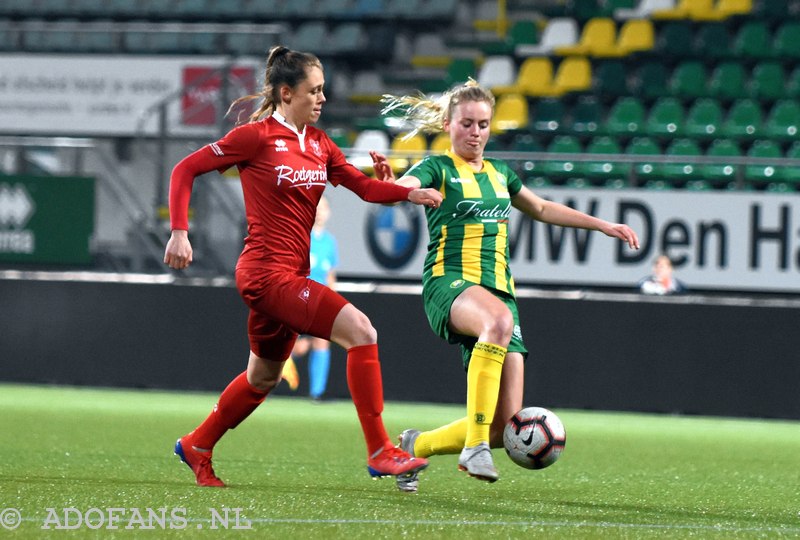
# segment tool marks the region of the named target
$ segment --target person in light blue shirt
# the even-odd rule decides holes
[[[327,222],[330,216],[330,207],[327,199],[323,196],[318,204],[315,222],[311,232],[310,259],[310,271],[309,278],[334,289],[336,281],[336,270],[339,261],[337,241],[332,233],[325,228]],[[321,338],[309,336],[302,336],[297,342],[293,350],[292,357],[296,359],[308,353],[309,396],[315,401],[320,401],[325,393],[329,374],[330,362],[330,342]]]

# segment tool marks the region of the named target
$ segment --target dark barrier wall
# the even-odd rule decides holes
[[[527,365],[525,403],[557,408],[578,408],[800,419],[800,308],[727,305],[723,302],[700,303],[651,300],[637,301],[636,295],[596,295],[602,299],[520,298],[523,335],[531,354]],[[247,364],[246,309],[234,288],[89,282],[0,280],[0,381],[220,391]],[[429,331],[419,296],[401,294],[345,293],[352,302],[368,315],[378,330],[386,400],[464,403],[465,377],[457,347],[447,345]],[[329,396],[347,398],[343,351],[334,347]],[[303,382],[297,394],[306,395],[305,361],[298,362]],[[283,383],[275,394],[294,395]]]

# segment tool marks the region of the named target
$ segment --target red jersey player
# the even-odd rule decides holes
[[[264,98],[259,109],[250,117],[250,122],[232,129],[225,137],[192,153],[175,166],[171,177],[169,202],[172,233],[166,247],[164,262],[174,269],[185,269],[192,261],[192,248],[188,238],[188,207],[194,178],[207,172],[237,166],[243,187],[248,234],[236,268],[236,286],[249,308],[248,331],[251,349],[247,368],[226,387],[209,416],[195,430],[176,441],[175,453],[193,470],[198,486],[225,486],[213,471],[211,460],[213,447],[228,429],[232,429],[250,415],[280,381],[282,369],[300,332],[333,341],[347,350],[347,381],[366,441],[369,473],[373,476],[403,475],[424,469],[428,461],[410,455],[392,445],[382,422],[383,397],[376,331],[367,317],[338,293],[308,278],[310,237],[318,202],[328,182],[346,187],[368,202],[383,203],[406,201],[437,208],[443,197],[433,189],[413,189],[369,178],[347,162],[342,152],[322,130],[313,127],[325,102],[323,69],[317,56],[276,46],[269,51],[263,92],[246,98]],[[378,178],[390,178],[392,173],[384,156],[372,153]]]

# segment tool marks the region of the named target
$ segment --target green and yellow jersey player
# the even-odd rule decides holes
[[[459,469],[478,479],[494,482],[500,476],[492,461],[491,447],[501,447],[504,423],[523,406],[524,360],[527,354],[520,327],[513,281],[508,262],[508,218],[513,207],[538,221],[561,226],[597,230],[627,243],[630,248],[639,249],[637,234],[625,224],[612,223],[538,196],[525,186],[511,168],[502,161],[484,157],[495,102],[492,93],[471,80],[450,90],[434,102],[421,94],[413,96],[384,96],[385,112],[398,111],[421,132],[448,132],[452,147],[443,155],[426,157],[395,182],[405,186],[433,188],[442,192],[443,200],[439,209],[425,209],[430,237],[423,273],[423,297],[426,314],[433,330],[442,338],[461,346],[467,371],[467,416],[431,431],[405,430],[400,437],[401,448],[418,457],[459,453]],[[397,477],[398,488],[404,491],[417,491],[418,478],[416,473]]]

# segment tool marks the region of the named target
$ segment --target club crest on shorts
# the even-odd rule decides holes
[[[462,287],[465,283],[463,279],[457,279],[450,283],[450,288],[454,289],[457,288]]]
[[[298,296],[301,300],[307,303],[310,297],[310,288],[307,287],[302,290]]]

